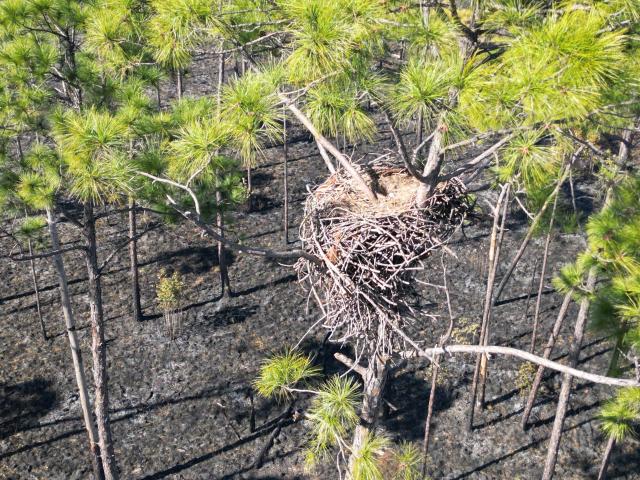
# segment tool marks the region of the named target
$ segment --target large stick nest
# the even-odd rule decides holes
[[[403,328],[417,316],[408,302],[413,291],[411,282],[416,272],[424,267],[422,261],[434,252],[441,249],[464,219],[471,206],[464,185],[456,178],[439,184],[423,210],[414,206],[418,181],[399,168],[377,167],[375,171],[379,200],[375,205],[365,198],[344,173],[339,172],[331,176],[310,195],[305,205],[305,215],[300,228],[300,236],[305,250],[323,260],[322,267],[303,258],[298,261],[296,268],[300,279],[308,282],[310,294],[320,305],[323,311],[323,326],[331,331],[331,341],[354,343],[357,351],[387,355],[401,348],[406,348]]]

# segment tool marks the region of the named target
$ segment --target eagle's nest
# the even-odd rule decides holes
[[[375,205],[364,198],[344,173],[334,174],[311,194],[305,205],[305,215],[300,228],[300,236],[305,250],[323,260],[322,267],[302,257],[295,266],[300,279],[308,282],[310,293],[323,309],[323,326],[330,330],[332,341],[353,343],[357,351],[387,355],[404,347],[405,339],[402,328],[416,316],[408,302],[413,274],[423,268],[422,260],[442,247],[461,223],[471,206],[464,185],[456,178],[439,184],[423,210],[415,207],[415,193],[418,185],[417,180],[398,168],[382,167],[376,169],[377,189],[382,194]]]

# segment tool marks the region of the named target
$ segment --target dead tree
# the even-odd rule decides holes
[[[488,272],[483,311],[483,315],[480,330],[479,345],[486,345],[490,320],[492,312],[493,298],[493,291],[499,258],[501,240],[507,211],[508,201],[505,201],[509,193],[510,184],[503,185],[497,201],[493,209],[494,218],[493,223],[490,244],[488,262]],[[469,431],[473,429],[474,416],[477,394],[478,385],[482,381],[480,377],[486,376],[486,364],[487,360],[486,355],[479,355],[476,360],[476,364],[472,383],[471,394],[470,407],[467,427]],[[502,225],[500,225],[500,219],[502,216]],[[500,238],[498,235],[500,231]]]
[[[549,229],[546,236],[540,277],[537,294],[535,307],[532,333],[530,351],[534,353],[536,344],[540,310],[542,296],[542,292],[544,285],[549,250],[557,205],[558,195],[556,195],[554,201],[551,213],[551,217],[549,223]]]

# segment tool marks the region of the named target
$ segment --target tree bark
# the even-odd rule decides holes
[[[558,194],[556,194],[553,205],[549,225],[549,230],[546,237],[539,283],[535,307],[533,326],[530,349],[532,353],[534,353],[537,340],[537,333],[539,321],[539,317],[542,295],[542,291],[544,287],[544,282],[546,273],[546,269],[549,251],[557,204]]]
[[[605,480],[607,476],[608,465],[609,465],[612,452],[614,447],[615,447],[616,443],[615,437],[609,435],[609,437],[600,467],[598,475],[597,480]]]
[[[286,116],[284,116],[283,121],[283,177],[284,199],[283,217],[284,237],[284,244],[288,246],[289,240],[289,203],[288,180],[288,150],[287,127],[287,123]]]
[[[565,295],[549,338],[543,354],[543,358],[549,359],[552,353],[558,336],[567,312],[569,306],[571,302],[572,290]],[[529,393],[521,422],[521,428],[526,429],[529,417],[534,405],[542,379],[545,370],[544,366],[539,366],[536,373],[531,389]]]
[[[134,321],[142,321],[143,316],[140,297],[139,272],[136,234],[137,236],[136,203],[131,197],[129,200],[129,213],[128,217],[129,223],[129,242],[130,274],[132,301],[132,314]]]
[[[485,345],[492,308],[493,289],[494,287],[499,255],[499,249],[498,234],[500,217],[500,213],[503,208],[503,203],[509,192],[510,185],[506,185],[502,189],[495,206],[488,262],[489,268],[487,278],[487,284],[485,295],[479,342],[480,345]],[[470,432],[473,428],[475,406],[477,395],[478,384],[480,380],[480,376],[487,372],[482,370],[486,365],[486,355],[478,355],[476,361],[472,386],[470,407],[467,428]],[[506,216],[506,207],[502,215],[503,221]]]
[[[182,73],[181,69],[178,68],[176,71],[176,90],[177,98],[178,100],[182,99],[183,87],[182,77]]]
[[[565,169],[561,177],[558,181],[554,190],[547,198],[539,211],[534,218],[522,242],[520,247],[502,279],[496,291],[494,302],[494,304],[497,303],[510,277],[523,255],[533,235],[535,228],[547,209],[551,201],[558,193],[562,185],[566,179],[570,170],[570,165],[564,168]]]
[[[554,473],[563,428],[571,389],[573,381],[573,377],[569,374],[565,373],[562,378],[562,383],[554,422],[546,458],[542,480],[551,480]],[[577,366],[584,335],[590,302],[589,297],[584,297],[580,303],[580,308],[574,330],[573,338],[569,346],[568,365],[573,368]],[[593,291],[595,285],[597,274],[595,267],[592,267],[589,271],[586,286],[586,290],[589,292]]]
[[[34,286],[34,290],[36,302],[37,313],[42,334],[45,341],[49,339],[46,331],[46,327],[44,321],[41,308],[40,293],[38,278],[35,266],[35,259],[30,259],[30,268],[32,280]],[[33,257],[33,252],[32,243],[30,239],[28,239],[28,250],[29,256]]]
[[[217,253],[218,257],[221,291],[221,298],[225,296],[226,293],[232,294],[226,259],[224,244],[224,240],[217,240]],[[224,239],[224,218],[222,210],[222,201],[223,203],[222,192],[216,187],[216,202],[217,206],[216,217],[216,226],[221,239]]]
[[[369,364],[364,373],[363,380],[364,384],[363,389],[362,407],[360,417],[360,424],[356,426],[354,434],[349,462],[349,468],[350,478],[353,478],[353,471],[354,463],[365,441],[367,434],[375,429],[377,422],[383,398],[383,394],[388,375],[388,360],[380,358],[374,355],[369,360]]]
[[[98,437],[92,413],[85,372],[73,314],[67,279],[62,256],[59,254],[52,257],[58,279],[62,309],[70,347],[74,370],[85,427],[89,442],[89,448],[94,476],[95,480],[104,480],[104,475]],[[56,223],[51,210],[47,209],[46,214],[49,232],[53,250],[59,250],[60,246]]]
[[[439,355],[435,355],[432,364],[432,375],[429,398],[428,403],[422,452],[423,456],[421,471],[422,478],[426,478],[426,473],[427,457],[430,441],[431,426],[436,389],[439,370]]]
[[[102,462],[106,480],[117,480],[119,477],[116,459],[114,454],[109,415],[109,403],[107,365],[107,348],[105,340],[105,329],[102,296],[101,279],[98,267],[96,231],[95,225],[94,208],[90,201],[84,204],[84,232],[86,243],[86,250],[85,257],[88,276],[88,293],[90,312],[92,344],[93,371],[95,387],[95,411],[100,449],[102,454]]]

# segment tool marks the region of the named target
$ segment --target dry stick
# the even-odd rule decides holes
[[[525,305],[523,321],[526,322],[527,320],[531,295],[532,297],[533,286],[537,272],[538,265],[538,261],[536,261],[534,265],[534,267],[531,278],[530,284],[530,288],[527,294],[526,303]]]
[[[494,305],[498,302],[503,291],[513,272],[523,255],[533,235],[534,231],[545,212],[551,202],[551,199],[557,195],[562,185],[566,179],[570,170],[570,166],[566,166],[561,177],[558,181],[554,190],[547,198],[539,211],[534,218],[530,227],[519,249],[511,263],[508,269],[497,288],[494,300]]]
[[[508,187],[505,197],[503,210],[500,228],[500,232],[496,248],[494,264],[494,282],[498,269],[501,249],[506,229],[505,226],[508,213],[509,203],[509,195],[510,191]],[[478,402],[480,409],[484,408],[488,364],[488,357],[484,354],[481,358],[480,383],[480,392]],[[489,299],[489,311],[485,326],[484,339],[483,345],[488,345],[490,334],[490,325],[493,314],[493,304],[492,299]],[[492,282],[492,291],[494,286]]]
[[[551,355],[570,304],[573,291],[573,289],[565,295],[549,338],[543,354],[543,359],[549,359]],[[543,375],[545,370],[543,366],[539,366],[536,373],[531,389],[529,393],[521,422],[521,428],[526,429],[529,417],[535,402],[539,388],[541,384]]]
[[[425,429],[422,452],[423,458],[421,473],[422,477],[426,477],[427,458],[430,440],[431,427],[436,388],[438,379],[440,355],[434,355],[432,366],[432,376],[427,411],[427,416],[425,424]],[[446,298],[450,321],[449,328],[440,342],[445,345],[450,335],[453,328],[454,319],[452,311],[447,282],[446,267],[442,259],[443,269],[443,285]]]
[[[483,315],[480,330],[479,345],[484,345],[486,326],[489,317],[493,286],[495,282],[495,276],[497,264],[496,259],[496,253],[500,214],[503,202],[509,188],[507,184],[502,188],[494,208],[494,217],[491,236],[488,263],[487,286],[485,292]],[[470,407],[467,427],[469,431],[473,428],[475,406],[480,369],[481,356],[477,356],[472,385]]]
[[[572,376],[568,373],[564,373],[562,379],[562,383],[556,412],[545,463],[542,480],[551,480],[556,465],[561,436],[567,409],[569,396],[573,381]],[[578,315],[574,329],[573,338],[569,346],[568,363],[568,367],[574,367],[578,364],[580,352],[582,344],[590,302],[589,298],[586,295],[581,301]],[[587,292],[592,292],[595,285],[597,274],[596,268],[592,267],[589,271],[586,286]]]
[[[432,360],[436,354],[452,354],[456,353],[471,354],[480,354],[478,353],[512,356],[571,376],[577,378],[598,384],[620,387],[640,387],[640,381],[633,379],[625,379],[617,377],[610,377],[580,370],[542,357],[528,352],[511,347],[496,346],[464,345],[448,345],[444,347],[439,347],[421,348],[408,342],[415,350],[397,353],[399,357],[408,359],[416,357],[424,357]]]
[[[605,480],[607,475],[607,471],[613,449],[616,444],[616,440],[614,436],[610,434],[608,440],[598,474],[597,480]]]
[[[289,206],[288,181],[288,150],[287,127],[287,123],[286,116],[283,111],[283,172],[284,202],[283,215],[284,237],[284,244],[288,246],[289,240],[289,214],[288,210]]]
[[[73,314],[70,294],[62,255],[58,254],[53,257],[54,266],[58,277],[61,303],[70,347],[83,418],[89,441],[93,471],[96,480],[104,480],[104,473],[102,465],[100,449],[98,442],[98,435],[91,410],[91,405],[86,378],[75,321]],[[46,208],[46,215],[52,248],[56,250],[60,250],[56,221],[51,210]]]
[[[44,340],[48,340],[48,336],[46,330],[45,324],[43,318],[41,309],[40,294],[38,279],[35,267],[35,259],[31,258],[30,261],[30,267],[36,302],[36,308],[41,330]],[[33,252],[31,239],[28,239],[28,248],[29,256],[33,258]]]
[[[549,230],[546,237],[539,283],[536,301],[534,316],[530,350],[533,353],[535,349],[537,338],[537,333],[539,320],[539,316],[545,277],[550,244],[551,242],[552,231],[554,223],[558,197],[558,193],[555,197],[551,213],[551,217],[549,223]]]

